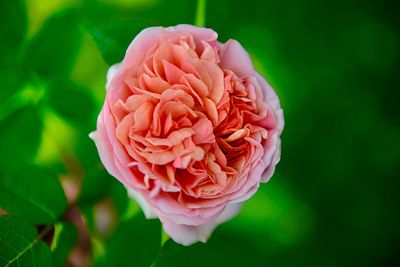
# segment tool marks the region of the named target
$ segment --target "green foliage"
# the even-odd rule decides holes
[[[7,52],[14,50],[18,50],[22,43],[25,37],[27,23],[26,12],[24,4],[22,0],[2,0],[0,3],[0,16],[2,19],[0,27],[0,34],[3,38],[0,44],[2,54],[5,51],[2,49],[8,49]]]
[[[120,215],[123,215],[126,210],[128,201],[127,193],[125,187],[118,181],[114,178],[110,176],[104,168],[95,167],[88,170],[83,181],[82,186],[82,190],[79,198],[79,202],[81,205],[85,205],[89,204],[92,205],[99,201],[103,200],[107,197],[111,197],[113,200],[115,206]],[[97,190],[93,190],[94,187]]]
[[[18,64],[20,48],[25,37],[26,27],[26,12],[22,0],[5,0],[0,2],[0,17],[2,18],[0,26],[0,36],[3,37],[0,43],[0,104],[1,105],[3,101],[12,95],[17,90],[20,83],[19,71],[17,66]]]
[[[90,118],[93,113],[95,105],[92,97],[89,93],[87,88],[81,86],[71,81],[63,79],[58,79],[51,82],[51,83],[48,87],[48,91],[46,96],[49,104],[54,110],[62,116],[71,121],[83,124],[88,123]]]
[[[40,240],[41,236],[38,236],[34,227],[28,223],[18,218],[9,216],[0,216],[0,259],[0,266],[9,267],[29,267],[33,266],[48,267],[52,267],[49,247],[44,242]]]
[[[86,203],[90,203],[92,204],[108,196],[110,192],[110,187],[113,178],[102,168],[95,166],[86,171],[81,188],[81,193],[79,198],[79,202],[83,204]],[[97,190],[92,190],[95,188]]]
[[[116,208],[120,215],[122,215],[126,212],[128,205],[128,196],[126,188],[119,181],[112,177],[110,177],[111,181],[109,188],[109,193],[114,202]]]
[[[187,23],[192,24],[194,20],[196,7],[196,1],[175,0],[172,4],[170,0],[146,0],[128,1],[122,0],[117,2],[123,2],[127,3],[126,5],[117,3],[116,1],[108,0],[98,1],[100,0],[83,0],[83,10],[89,21],[97,25],[112,21],[138,20],[147,22],[151,25],[164,26],[172,26],[178,24]]]
[[[60,266],[64,266],[71,251],[77,241],[77,231],[76,227],[72,224],[67,222],[62,221],[55,224],[55,230],[53,240],[51,245],[52,263],[54,267]]]
[[[48,173],[43,172],[32,166],[27,167],[26,164],[32,164],[41,140],[43,122],[39,113],[40,107],[34,103],[40,100],[41,95],[31,88],[27,88],[20,95],[14,94],[21,84],[18,48],[20,47],[25,36],[26,26],[25,10],[22,1],[2,1],[1,11],[4,22],[1,26],[1,34],[8,37],[1,45],[0,75],[2,81],[1,100],[9,98],[1,107],[2,115],[6,118],[1,117],[0,126],[2,130],[0,134],[0,146],[2,150],[0,160],[3,164],[1,172],[1,190],[2,201],[1,206],[14,214],[29,218],[31,222],[40,223],[55,221],[62,213],[66,205],[66,201],[62,190],[55,177],[50,177]],[[68,62],[73,63],[73,47],[78,47],[77,38],[78,34],[77,21],[77,12],[67,11],[50,18],[42,29],[32,41],[28,44],[28,48],[25,52],[25,67],[33,68],[39,75],[47,75],[47,70],[57,71],[57,76],[66,74],[69,69]],[[64,39],[58,38],[54,33],[63,34]],[[29,82],[30,87],[36,85],[36,80]],[[46,190],[55,194],[54,202],[52,202],[53,197]],[[22,79],[31,79],[30,75],[25,75]],[[71,25],[69,31],[65,25]],[[56,46],[61,49],[55,52]],[[52,50],[56,56],[50,55]]]
[[[120,62],[122,60],[128,46],[135,36],[143,29],[152,26],[172,26],[181,23],[193,23],[196,8],[195,1],[177,0],[172,4],[167,0],[158,0],[156,5],[152,5],[149,1],[149,5],[123,9],[103,2],[92,0],[84,0],[85,10],[90,22],[86,27],[87,31],[91,34],[106,63],[110,65]]]
[[[163,247],[153,267],[164,267],[168,266],[181,267],[191,266],[195,267],[210,266],[208,267],[231,266],[241,267],[254,266],[268,266],[268,260],[265,256],[266,252],[253,244],[248,240],[235,236],[233,232],[228,235],[222,235],[217,232],[206,244],[198,243],[188,247],[177,244],[171,239],[166,242]]]
[[[94,265],[97,267],[111,267],[126,266],[145,267],[150,266],[157,255],[161,242],[161,232],[160,223],[156,220],[146,220],[142,214],[139,214],[134,217],[126,221],[121,222],[117,227],[111,237],[106,241],[105,248],[105,255]]]
[[[20,166],[20,169],[2,175],[0,182],[0,206],[12,214],[21,217],[34,224],[46,224],[55,222],[63,213],[66,207],[66,201],[64,193],[56,177],[50,173],[45,171],[40,168],[31,166]]]
[[[112,208],[115,208],[116,215],[119,219],[123,217],[127,211],[128,199],[127,192],[124,186],[118,181],[107,173],[104,168],[95,166],[89,169],[85,175],[81,188],[81,192],[79,197],[78,202],[87,221],[87,225],[90,231],[95,233],[97,229],[96,228],[94,214],[94,206],[99,202],[111,199],[113,204]]]
[[[4,62],[7,61],[6,57],[10,57],[13,55],[11,54],[6,54],[8,55],[0,56],[0,81],[2,81],[2,84],[0,86],[0,105],[17,91],[18,87],[20,84],[20,78],[18,69],[15,65],[15,63],[12,63]]]
[[[17,169],[21,167],[21,162],[31,162],[37,151],[40,141],[42,129],[42,122],[35,107],[29,105],[18,110],[0,122],[0,145],[2,153],[0,153],[0,160],[4,171],[4,168],[11,169]]]
[[[148,22],[135,20],[128,20],[126,21],[109,22],[96,25],[87,25],[86,30],[90,33],[98,48],[101,53],[104,61],[110,65],[121,62],[125,54],[127,48],[132,40],[141,30],[150,26]]]
[[[30,43],[27,49],[24,60],[24,66],[28,69],[33,70],[36,74],[45,79],[64,76],[68,75],[72,66],[80,44],[81,34],[79,27],[79,13],[75,10],[66,10],[54,15],[47,20],[39,32]]]

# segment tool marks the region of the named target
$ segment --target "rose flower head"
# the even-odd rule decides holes
[[[242,204],[256,192],[260,184],[269,180],[280,158],[280,137],[284,124],[283,113],[277,95],[265,79],[255,71],[249,55],[237,41],[229,40],[224,44],[217,41],[217,33],[210,29],[186,25],[178,25],[174,27],[151,27],[140,32],[131,43],[122,62],[111,67],[108,72],[106,98],[97,122],[97,130],[89,135],[95,142],[101,159],[106,169],[126,187],[130,196],[136,200],[147,218],[159,218],[165,231],[173,240],[184,245],[189,245],[199,241],[205,242],[217,226],[238,214]]]

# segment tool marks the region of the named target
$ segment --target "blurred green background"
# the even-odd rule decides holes
[[[232,38],[238,40],[250,53],[257,70],[267,78],[278,93],[284,110],[286,123],[282,139],[282,159],[273,178],[247,202],[239,216],[218,228],[207,244],[199,244],[186,248],[168,241],[160,248],[160,225],[155,221],[145,221],[135,203],[127,199],[124,189],[102,168],[94,145],[87,134],[95,129],[96,119],[105,95],[104,85],[108,66],[121,60],[128,44],[141,28],[154,25],[170,26],[182,23],[194,23],[196,2],[191,0],[33,0],[19,1],[1,0],[0,13],[5,22],[0,25],[0,148],[1,180],[11,175],[18,181],[33,180],[25,165],[44,168],[61,182],[67,196],[67,207],[48,220],[28,220],[40,233],[42,225],[55,224],[55,228],[40,237],[52,247],[53,266],[90,266],[193,266],[399,266],[399,232],[400,114],[398,109],[400,98],[399,67],[399,7],[397,1],[365,1],[353,0],[325,1],[309,0],[303,1],[219,0],[207,2],[205,25],[217,31],[222,42]],[[10,204],[14,200],[0,192],[1,213],[23,216],[27,213]],[[26,194],[43,189],[37,181]],[[56,251],[60,244],[68,247],[62,252]],[[3,188],[16,188],[4,182]],[[70,228],[74,229],[66,234],[58,234]],[[59,226],[69,220],[69,226]],[[55,244],[54,235],[60,240]]]

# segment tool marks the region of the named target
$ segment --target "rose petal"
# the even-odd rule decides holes
[[[234,72],[239,77],[250,75],[254,75],[255,73],[253,65],[249,55],[244,49],[238,41],[230,39],[223,46],[220,52],[220,66],[224,69],[228,69]]]
[[[232,204],[228,205],[219,217],[215,220],[203,225],[199,226],[193,226],[181,224],[177,224],[170,221],[163,221],[163,225],[164,229],[169,236],[175,241],[183,245],[188,246],[199,241],[206,243],[214,229],[219,225],[231,219],[238,214],[243,204],[239,203],[237,204]]]

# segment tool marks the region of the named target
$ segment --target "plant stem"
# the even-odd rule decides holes
[[[48,225],[39,233],[39,234],[36,240],[37,243],[38,241],[43,239],[46,235],[48,233],[49,233],[53,226],[52,224]]]
[[[206,14],[206,4],[207,0],[197,0],[196,14],[195,21],[195,25],[199,27],[203,27],[205,26]]]

